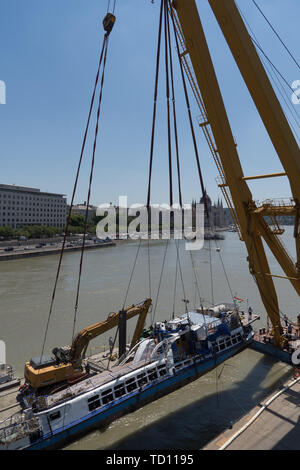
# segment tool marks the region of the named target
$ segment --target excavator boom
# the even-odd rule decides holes
[[[83,354],[86,350],[90,341],[96,337],[102,334],[118,325],[119,319],[119,312],[110,314],[106,320],[102,321],[83,329],[75,338],[72,345],[71,349],[70,358],[73,363],[80,360]],[[139,305],[131,305],[125,309],[126,315],[126,320],[129,320],[139,314],[139,318],[143,318],[142,324],[137,323],[138,331],[135,332],[134,337],[138,341],[141,335],[147,313],[151,304],[151,299],[147,299]],[[135,344],[131,345],[134,346]]]
[[[38,358],[25,364],[25,370],[24,374],[26,383],[35,389],[39,389],[48,386],[63,382],[67,380],[73,379],[82,375],[82,360],[86,351],[90,341],[118,325],[119,317],[119,312],[108,315],[107,319],[85,328],[77,334],[72,344],[71,349],[68,355],[58,348],[52,351],[56,353],[56,359],[46,358]],[[126,321],[138,315],[139,317],[135,331],[133,336],[132,347],[139,341],[148,311],[152,302],[153,301],[149,298],[137,305],[131,305],[124,310],[126,313]],[[65,354],[66,361],[58,359]]]

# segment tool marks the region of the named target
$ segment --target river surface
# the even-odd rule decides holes
[[[67,449],[199,449],[242,416],[289,377],[290,367],[250,350],[246,350],[196,381],[114,422],[105,429],[93,432],[69,445]],[[23,376],[24,362],[32,357],[40,355],[47,321],[58,260],[58,255],[0,262],[0,339],[5,341],[7,349],[7,362],[15,367],[19,376]],[[255,284],[249,273],[245,250],[236,233],[225,232],[225,239],[217,242],[222,251],[217,252],[215,242],[206,242],[203,250],[193,252],[193,259],[198,281],[197,288],[189,252],[185,252],[184,241],[180,242],[180,258],[185,295],[189,302],[190,308],[199,303],[199,291],[202,298],[217,303],[231,300],[231,294],[245,300],[240,306],[246,310],[250,304],[254,313],[259,313],[262,319],[254,327],[266,326],[266,315]],[[86,251],[85,256],[76,326],[76,332],[84,327],[106,318],[109,313],[119,310],[123,306],[139,242],[124,242],[116,246]],[[165,320],[172,315],[175,291],[175,314],[184,313],[184,295],[179,273],[175,290],[176,250],[174,242],[169,242],[158,300],[157,295],[166,241],[154,241],[150,243],[151,265],[151,291],[154,307],[149,317],[148,325],[155,310],[155,320]],[[72,336],[79,253],[67,253],[64,258],[53,311],[48,330],[45,353],[50,353],[53,347],[70,344]],[[149,296],[148,243],[142,242],[128,293],[126,304],[134,303]],[[298,297],[287,280],[275,280],[276,286],[279,295],[281,311],[294,321],[300,312]],[[96,352],[107,346],[109,337],[115,335],[113,331],[92,342],[90,352]],[[283,236],[287,249],[294,255],[292,227],[286,227],[286,232]],[[274,259],[270,256],[271,273],[282,274]],[[129,322],[128,341],[133,333],[135,322],[134,318]],[[226,270],[227,278],[224,273],[223,264]]]

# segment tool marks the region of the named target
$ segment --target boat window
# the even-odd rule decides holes
[[[158,374],[157,373],[156,368],[155,368],[148,370],[148,376],[150,381],[153,380],[157,379],[158,378]]]
[[[133,379],[130,379],[125,382],[127,391],[130,392],[136,389],[137,387],[137,385],[135,381],[135,378],[131,378]]]
[[[148,383],[148,379],[147,378],[146,373],[142,373],[137,376],[138,385],[139,387],[144,385]]]
[[[226,345],[227,347],[231,346],[232,342],[231,344],[231,340],[229,337],[226,341]]]
[[[184,360],[184,365],[192,364],[190,363],[193,362],[189,359],[185,361]]]
[[[126,394],[124,383],[121,384],[114,387],[115,397],[117,398],[122,396]]]
[[[135,382],[135,377],[132,378],[125,381],[127,382],[124,382],[127,384],[125,385]]]
[[[88,401],[88,405],[89,411],[93,411],[101,406],[101,402],[98,394],[94,396],[89,398]]]
[[[49,415],[51,421],[55,420],[61,417],[61,412],[59,411],[56,412]]]
[[[241,341],[242,338],[240,334],[238,334],[237,337],[238,341]]]
[[[234,335],[234,337],[232,337],[232,343],[235,344],[237,343],[237,339]]]
[[[102,397],[103,404],[107,404],[111,402],[112,400],[113,402],[113,394],[109,394],[109,395],[104,396],[106,397]]]
[[[162,367],[159,371],[160,376],[163,376],[167,374],[167,371],[165,367],[163,369]]]
[[[220,345],[220,350],[224,350],[225,348],[225,344],[223,343],[221,344]]]
[[[88,399],[88,403],[89,403],[97,399],[98,397],[99,399],[99,395],[98,394],[91,397]]]

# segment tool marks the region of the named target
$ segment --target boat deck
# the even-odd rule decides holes
[[[74,397],[100,386],[136,370],[147,365],[144,360],[135,364],[131,363],[119,366],[112,363],[109,369],[94,375],[92,375],[88,378],[76,384],[69,386],[65,389],[52,394],[47,397],[47,407],[52,407],[68,398],[74,396]],[[95,363],[105,364],[102,357],[100,355],[96,356],[92,356],[88,359]],[[42,400],[39,406],[43,406]]]
[[[283,328],[283,334],[287,340],[287,347],[283,350],[291,354],[296,350],[300,348],[300,327],[293,326],[289,334],[288,329],[285,325]],[[273,338],[271,331],[264,329],[266,328],[261,328],[257,333],[255,331],[254,340],[261,343],[268,344],[272,345],[274,343]]]

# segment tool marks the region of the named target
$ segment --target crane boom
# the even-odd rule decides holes
[[[224,1],[216,0],[208,0],[211,7],[244,80],[275,148],[288,177],[294,199],[300,201],[300,186],[299,182],[300,170],[300,150],[289,125],[276,95],[253,43],[242,18],[239,12],[234,0],[228,0]]]
[[[297,271],[283,268],[287,276],[292,277],[299,277],[300,273],[300,233],[298,220],[300,212],[300,150],[272,86],[243,21],[234,0],[221,1],[217,0],[209,0],[210,5],[226,40],[264,124],[284,169],[289,180],[294,201],[296,214],[294,235],[296,244],[297,258],[296,266]],[[266,242],[274,253],[272,246],[263,230],[263,236]],[[299,280],[297,291],[299,293]]]
[[[263,303],[274,328],[274,343],[279,346],[283,341],[278,300],[271,272],[263,244],[263,240],[267,243],[296,291],[300,295],[299,261],[300,255],[298,224],[299,216],[298,192],[299,193],[300,168],[299,149],[289,127],[273,90],[233,0],[208,0],[227,41],[231,47],[236,61],[266,126],[275,148],[278,153],[291,185],[295,205],[288,209],[296,213],[295,231],[298,259],[296,267],[276,235],[265,221],[263,209],[257,207],[247,183],[248,178],[244,176],[236,144],[234,139],[201,22],[195,0],[173,0],[171,12],[174,16],[182,38],[181,47],[181,56],[185,63],[185,71],[188,69],[186,57],[190,58],[191,65],[194,73],[190,72],[190,76],[195,77],[195,85],[192,87],[198,103],[202,103],[205,121],[199,125],[206,127],[210,125],[213,135],[213,152],[217,157],[223,185],[229,188],[242,239],[246,244],[250,272],[255,278]],[[259,62],[259,75],[256,75]]]

